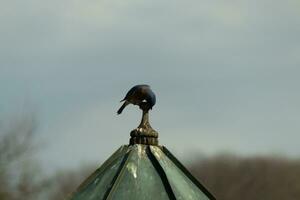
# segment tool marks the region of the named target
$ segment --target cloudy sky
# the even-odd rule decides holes
[[[46,143],[40,151],[41,160],[51,170],[64,167],[77,166],[81,163],[102,161],[121,145],[128,143],[129,132],[139,124],[141,112],[135,107],[130,105],[119,117],[115,113],[120,105],[119,101],[134,84],[149,83],[157,95],[157,103],[151,114],[152,125],[160,134],[160,143],[165,145],[181,159],[195,152],[208,155],[227,151],[242,155],[263,154],[281,154],[291,156],[300,156],[300,92],[300,2],[296,0],[265,0],[257,1],[245,0],[241,1],[229,0],[187,0],[183,1],[149,0],[54,0],[50,1],[32,0],[23,1],[13,0],[0,0],[0,109],[2,117],[7,113],[15,113],[24,109],[34,111],[38,117],[38,137]]]

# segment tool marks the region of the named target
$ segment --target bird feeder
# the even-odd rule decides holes
[[[131,137],[128,145],[123,145],[117,150],[93,173],[66,199],[70,200],[170,200],[214,200],[215,198],[176,158],[167,148],[158,144],[158,133],[150,126],[149,119],[149,106],[147,102],[143,102],[138,105],[143,112],[141,124],[130,133]]]

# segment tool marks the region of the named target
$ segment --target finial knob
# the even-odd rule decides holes
[[[139,107],[143,111],[142,118],[140,125],[135,129],[131,131],[130,135],[131,135],[130,141],[130,145],[137,144],[154,145],[158,145],[158,134],[151,126],[149,122],[149,109],[150,109],[149,104],[148,104],[145,102],[142,103],[141,103]]]

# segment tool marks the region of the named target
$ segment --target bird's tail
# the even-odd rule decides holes
[[[128,103],[129,102],[125,101],[122,106],[121,106],[117,112],[117,114],[121,114],[123,110],[128,104]]]

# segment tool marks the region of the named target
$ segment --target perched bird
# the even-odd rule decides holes
[[[121,114],[123,110],[127,105],[131,104],[135,105],[139,105],[143,102],[149,103],[148,104],[151,109],[152,109],[156,102],[156,98],[155,95],[152,90],[151,90],[149,85],[137,85],[135,86],[129,90],[124,99],[119,102],[124,102],[123,104],[117,112],[119,114]]]

